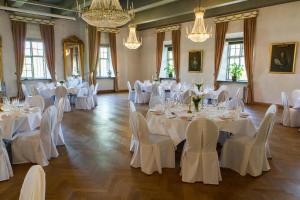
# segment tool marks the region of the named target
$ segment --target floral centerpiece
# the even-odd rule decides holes
[[[194,104],[195,110],[197,112],[199,112],[199,104],[201,103],[202,105],[203,101],[203,97],[204,99],[203,95],[194,95],[193,97],[192,95],[192,100]]]
[[[199,82],[201,83],[194,83],[194,84],[197,88],[199,92],[200,92],[204,84],[202,83],[204,82]]]

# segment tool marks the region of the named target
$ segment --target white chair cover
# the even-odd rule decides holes
[[[99,84],[97,82],[94,88],[93,95],[94,106],[96,106],[94,107],[98,106],[98,101],[97,96]]]
[[[245,105],[241,96],[241,88],[239,88],[236,93],[235,97],[234,97],[230,100],[226,102],[226,106],[230,109],[237,109],[239,106],[242,110],[243,112],[245,108]]]
[[[282,92],[281,94],[282,102],[283,108],[284,106],[282,117],[282,123],[284,126],[291,127],[300,127],[300,111],[299,109],[291,108],[290,109],[289,104],[288,97],[285,92]]]
[[[45,173],[42,167],[38,165],[35,165],[30,168],[24,180],[21,190],[19,198],[19,200],[45,200],[46,183],[45,178]]]
[[[136,139],[133,133],[134,130],[133,129],[131,119],[132,121],[132,117],[131,116],[133,112],[136,112],[136,109],[134,104],[131,100],[129,103],[130,110],[129,108],[129,124],[131,133],[131,137],[130,150],[132,153],[134,150],[134,148],[136,143]]]
[[[0,128],[0,181],[8,180],[9,178],[13,176],[13,172],[9,158],[8,154],[2,139],[2,131]]]
[[[152,95],[150,99],[149,106],[151,110],[153,108],[157,105],[162,105],[163,103],[163,101],[160,96],[156,96]]]
[[[136,81],[134,85],[135,93],[136,91],[135,98],[135,103],[147,103],[149,102],[151,93],[146,92],[142,90],[142,83],[140,81]]]
[[[76,109],[85,110],[90,110],[95,107],[94,101],[93,97],[94,89],[92,86],[90,88],[86,87],[80,89],[78,93],[77,97],[75,101],[75,107]]]
[[[27,88],[24,84],[21,84],[23,95],[24,93],[25,98],[29,97],[30,95],[30,94]]]
[[[63,98],[64,98],[65,101],[64,112],[70,112],[71,110],[71,108],[70,101],[69,101],[67,89],[63,86],[58,86],[55,90],[55,100],[54,105],[57,106],[60,99]]]
[[[269,139],[273,131],[274,126],[276,121],[277,107],[276,105],[271,105],[266,112],[266,114],[271,113],[275,114],[273,116],[273,117],[270,127],[267,140],[266,145],[266,150],[267,158],[272,158],[272,157],[269,144]]]
[[[267,113],[262,121],[258,130],[254,137],[244,136],[236,136],[232,137],[226,141],[222,149],[221,164],[222,167],[229,168],[239,173],[240,175],[245,176],[247,173],[253,176],[257,176],[261,175],[263,171],[267,171],[271,169],[270,168],[267,158],[266,153],[266,144],[270,128],[272,124],[273,116],[274,118],[274,113]]]
[[[48,161],[51,157],[58,157],[58,153],[55,145],[52,138],[53,132],[56,124],[57,118],[57,111],[55,106],[50,106],[44,113],[42,117],[40,130],[35,131],[26,133],[21,132],[14,136],[12,143],[12,147],[13,163],[16,164],[26,163],[29,162],[36,163],[42,166],[45,166],[49,164]]]
[[[187,129],[186,134],[186,142],[182,153],[181,164],[181,169],[182,181],[192,183],[200,181],[206,184],[218,184],[222,180],[221,175],[219,164],[218,155],[216,149],[217,142],[219,133],[218,129],[215,123],[208,119],[200,118],[190,123]]]
[[[35,95],[37,96],[28,96],[25,101],[25,104],[27,104],[31,107],[36,107],[40,108],[41,112],[43,112],[45,107],[45,102],[43,97],[39,95]]]
[[[129,81],[127,81],[128,93],[129,91],[128,96],[128,100],[130,101],[134,101],[135,99],[135,93],[134,88],[133,90]]]
[[[65,99],[61,98],[58,103],[57,110],[57,121],[54,132],[53,133],[53,140],[55,145],[63,145],[65,144],[63,134],[61,125],[62,123],[64,111],[64,100]]]
[[[217,99],[217,103],[220,103],[228,101],[229,97],[229,94],[227,90],[222,90],[218,95]]]
[[[175,148],[172,142],[169,137],[159,135],[149,134],[149,131],[146,120],[140,113],[135,112],[131,114],[132,119],[130,121],[132,124],[133,129],[133,133],[137,139],[137,142],[134,148],[134,153],[130,165],[136,168],[141,167],[141,171],[149,175],[156,171],[158,171],[161,175],[162,171],[162,168],[175,168]]]

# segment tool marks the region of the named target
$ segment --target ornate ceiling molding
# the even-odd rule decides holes
[[[220,16],[215,18],[214,21],[216,23],[227,22],[231,21],[244,20],[242,19],[257,17],[258,13],[258,10],[254,10],[250,11],[238,13],[233,14],[229,15]]]
[[[174,25],[173,25],[161,27],[156,29],[157,34],[159,32],[169,32],[175,30],[179,30],[181,26],[178,24]]]
[[[20,21],[28,23],[44,24],[47,25],[54,25],[54,22],[51,20],[42,19],[36,18],[27,17],[14,15],[10,15],[10,20],[15,21]]]
[[[120,32],[120,29],[118,28],[103,28],[97,27],[97,31],[102,32],[112,33],[116,33],[116,34]]]

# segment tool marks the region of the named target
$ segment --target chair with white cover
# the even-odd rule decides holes
[[[162,105],[163,104],[163,100],[162,100],[161,96],[154,96],[152,95],[150,99],[149,106],[151,110],[153,108],[157,105]]]
[[[68,96],[68,92],[66,88],[67,87],[62,86],[58,86],[55,90],[55,101],[54,105],[57,106],[60,99],[63,98],[65,101],[64,112],[69,112],[71,111],[71,107],[70,102]]]
[[[131,121],[133,129],[133,133],[137,139],[137,142],[134,147],[134,153],[130,163],[131,167],[137,168],[141,167],[141,171],[149,175],[156,171],[161,174],[162,172],[162,168],[175,168],[175,148],[173,143],[170,137],[166,136],[151,134],[150,133],[146,120],[142,114],[135,112],[131,114],[132,120]]]
[[[259,127],[254,136],[241,135],[237,135],[227,139],[224,145],[222,150],[221,161],[221,167],[229,168],[237,172],[242,176],[244,176],[248,173],[252,176],[257,176],[261,175],[263,171],[267,171],[271,169],[270,168],[267,157],[266,152],[266,144],[272,123],[275,113],[269,112],[264,117]]]
[[[132,113],[136,112],[136,108],[133,102],[131,100],[129,103],[130,110],[129,108],[129,123],[131,134],[130,150],[132,152],[134,151],[135,143],[136,143],[136,139],[133,133],[134,130],[133,129],[131,119],[132,121],[132,116],[131,118]]]
[[[77,97],[75,101],[75,107],[76,109],[85,110],[90,110],[94,108],[94,102],[93,95],[94,91],[93,87],[87,88],[89,87],[84,87],[79,90]]]
[[[99,84],[97,82],[94,88],[93,95],[94,106],[96,107],[98,104],[98,97],[97,96]]]
[[[64,100],[65,99],[61,98],[58,103],[57,110],[57,122],[55,128],[53,132],[53,141],[55,145],[63,145],[65,144],[63,134],[61,125],[62,123],[64,111]]]
[[[288,102],[288,97],[285,92],[282,92],[281,95],[283,108],[284,108],[282,116],[282,122],[283,126],[292,127],[300,127],[300,109],[292,108],[290,108],[289,101]]]
[[[30,168],[26,175],[23,183],[22,186],[19,198],[19,200],[45,200],[46,185],[45,174],[45,173],[42,167],[38,165],[35,165]]]
[[[220,103],[225,102],[229,100],[229,95],[227,90],[225,90],[221,91],[218,95],[217,99],[217,103]]]
[[[146,103],[148,103],[150,99],[150,93],[148,94],[147,92],[143,91],[142,87],[142,83],[140,81],[136,81],[134,85],[135,93],[136,91],[135,96],[135,103],[141,104]]]
[[[268,138],[267,137],[266,148],[266,152],[267,158],[272,158],[272,157],[269,144],[269,139],[273,131],[274,126],[276,121],[277,107],[276,105],[271,105],[266,112],[266,114],[270,113],[274,113],[271,125],[269,129]]]
[[[9,158],[5,145],[3,142],[2,137],[2,129],[0,129],[0,181],[8,180],[9,178],[13,176],[13,172]]]
[[[205,184],[218,184],[222,180],[219,163],[218,156],[216,149],[219,132],[218,128],[214,122],[208,119],[204,118],[200,118],[191,122],[186,130],[186,142],[182,153],[181,162],[181,169],[182,181],[190,183],[198,182],[202,182]]]
[[[24,94],[25,98],[25,99],[30,96],[30,94],[27,87],[22,83],[21,85],[23,94]]]
[[[245,108],[245,105],[241,97],[241,88],[239,88],[236,93],[236,95],[230,100],[226,102],[228,103],[226,103],[228,108],[231,109],[235,109],[239,107],[242,109],[243,112]]]
[[[23,132],[19,133],[13,137],[12,146],[12,150],[13,164],[19,164],[31,162],[32,163],[36,163],[42,166],[48,166],[48,160],[53,157],[58,157],[58,153],[55,145],[52,138],[53,132],[56,124],[57,118],[57,111],[55,106],[49,106],[43,114],[41,122],[40,130],[25,133]]]
[[[131,86],[130,82],[128,81],[127,80],[128,93],[129,91],[128,96],[128,100],[130,101],[134,101],[135,99],[135,91]]]
[[[36,107],[40,108],[41,112],[43,112],[45,107],[44,97],[43,99],[43,97],[39,95],[34,95],[36,96],[30,96],[26,98],[25,103],[26,104],[31,107]]]

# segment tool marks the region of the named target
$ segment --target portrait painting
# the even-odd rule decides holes
[[[189,54],[189,60],[188,71],[191,72],[198,72],[198,73],[202,72],[203,68],[202,64],[203,62],[203,51],[201,50],[197,51],[190,51]]]
[[[272,44],[271,49],[271,60],[270,73],[283,73],[281,74],[288,73],[294,73],[295,71],[296,54],[297,48],[297,43],[295,42],[291,42],[289,43],[280,43]]]

